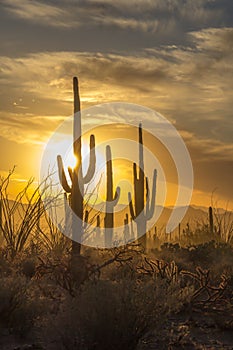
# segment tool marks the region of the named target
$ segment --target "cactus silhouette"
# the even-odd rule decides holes
[[[150,194],[148,180],[144,173],[144,157],[143,146],[142,127],[141,122],[138,129],[139,135],[139,168],[138,172],[136,163],[133,164],[133,172],[134,194],[134,208],[133,203],[132,196],[130,192],[128,194],[130,212],[132,219],[136,222],[137,230],[137,239],[144,234],[146,234],[147,221],[151,219],[153,216],[155,208],[156,188],[157,171],[158,170],[154,169],[153,178],[152,192],[151,197],[151,204],[150,201]],[[144,241],[146,241],[146,237],[144,235]],[[145,194],[145,188],[146,190],[146,197]]]
[[[105,215],[104,219],[105,235],[105,247],[110,247],[112,244],[113,235],[114,221],[114,208],[117,204],[119,200],[120,194],[120,189],[118,186],[113,197],[113,180],[112,159],[111,150],[110,145],[106,146],[106,196]]]
[[[127,243],[130,239],[130,233],[129,218],[128,213],[126,213],[124,221],[124,232],[123,230],[124,238],[124,242]]]
[[[83,225],[84,231],[87,227],[89,216],[89,211],[87,210],[85,210],[84,221]]]
[[[130,218],[130,229],[131,233],[130,231],[130,237],[131,241],[134,241],[135,237],[134,238],[134,233],[133,220],[131,216]]]
[[[85,224],[84,217],[84,185],[90,182],[94,175],[96,166],[95,143],[95,139],[94,135],[90,135],[90,158],[89,167],[85,176],[83,175],[82,164],[82,154],[81,150],[82,144],[81,115],[80,110],[80,102],[78,80],[76,76],[73,79],[74,107],[73,132],[73,153],[77,160],[74,169],[68,168],[69,173],[71,180],[71,186],[68,182],[65,173],[61,156],[58,155],[57,159],[59,174],[59,178],[64,191],[69,194],[69,200],[71,208],[80,220],[75,220],[74,216],[72,216],[72,257],[79,256],[81,252],[81,245]]]
[[[100,215],[97,215],[96,220],[96,227],[95,231],[96,237],[97,247],[100,243],[101,237],[100,220]]]
[[[213,210],[211,206],[209,208],[209,229],[211,234],[215,233],[214,232],[214,228],[213,217]]]

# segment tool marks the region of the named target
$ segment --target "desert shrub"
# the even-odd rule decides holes
[[[30,255],[27,250],[25,250],[16,254],[13,259],[6,253],[5,253],[3,249],[2,255],[0,252],[0,276],[8,276],[15,273],[19,275],[23,275],[28,278],[31,279],[35,274],[36,273],[37,257],[35,256]]]
[[[8,328],[13,334],[17,334],[21,336],[26,336],[33,326],[33,322],[39,313],[40,307],[39,303],[31,298],[30,294],[30,285],[25,278],[21,276],[11,275],[0,279],[0,328]]]
[[[23,274],[24,275],[28,278],[32,278],[35,275],[36,271],[36,265],[35,260],[31,259],[27,259],[23,261],[21,265],[21,270]]]
[[[190,253],[189,248],[185,247],[181,247],[179,244],[165,243],[161,246],[161,250],[154,250],[152,251],[150,256],[153,261],[156,257],[156,259],[163,260],[169,263],[173,261],[175,261],[176,265],[178,266],[179,270],[192,268],[192,263],[190,260]]]
[[[36,279],[44,282],[61,288],[72,296],[74,296],[75,293],[89,277],[89,271],[90,267],[88,262],[88,258],[81,256],[75,257],[77,258],[76,263],[73,268],[71,259],[69,255],[65,255],[62,257],[58,257],[50,252],[50,253],[38,258],[39,262],[36,267]]]
[[[7,253],[5,249],[1,248],[0,251],[0,277],[9,275],[11,272],[11,266],[9,260],[7,258]]]
[[[189,260],[194,268],[195,267],[200,266],[206,269],[210,269],[213,273],[213,277],[217,278],[222,274],[224,270],[228,269],[228,267],[233,265],[233,248],[228,244],[224,243],[220,243],[213,241],[206,243],[196,246],[189,248]]]
[[[206,268],[213,270],[217,275],[221,275],[223,270],[233,265],[233,248],[230,244],[212,241],[201,244],[185,247],[181,247],[177,244],[169,244],[167,243],[161,246],[161,250],[152,252],[157,258],[162,259],[169,262],[174,260],[180,269],[188,269],[194,271],[196,267],[200,266]]]
[[[47,334],[53,334],[56,349],[78,349],[82,350],[86,349],[90,350],[95,349],[107,350],[116,349],[135,349],[138,342],[148,331],[156,329],[158,332],[164,325],[169,315],[173,312],[179,311],[187,301],[190,293],[188,288],[181,289],[179,284],[172,284],[168,285],[166,281],[149,279],[145,279],[142,283],[136,280],[124,280],[116,282],[107,280],[100,280],[95,283],[89,282],[84,285],[80,293],[74,298],[67,299],[62,311],[58,314],[51,330],[51,321],[48,320],[49,329]]]

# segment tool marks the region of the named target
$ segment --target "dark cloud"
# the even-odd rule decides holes
[[[178,44],[187,43],[186,33],[192,30],[199,30],[203,28],[224,26],[229,24],[228,18],[229,14],[227,10],[231,1],[226,2],[226,6],[220,6],[219,2],[204,0],[193,1],[189,0],[158,0],[154,1],[144,0],[117,1],[107,0],[65,1],[3,0],[0,5],[2,9],[0,16],[2,30],[0,36],[2,43],[1,52],[11,56],[28,52],[45,51],[93,51],[136,50],[161,44]]]
[[[81,84],[84,100],[93,103],[121,100],[144,104],[163,113],[176,122],[178,129],[194,132],[202,138],[217,139],[227,142],[231,141],[230,129],[232,124],[232,103],[231,92],[233,87],[232,76],[232,61],[233,55],[231,43],[233,29],[227,28],[220,29],[209,29],[193,32],[189,36],[193,47],[165,46],[151,50],[143,50],[131,55],[82,52],[55,52],[48,54],[37,54],[16,59],[2,58],[1,79],[5,89],[1,94],[3,102],[2,108],[12,112],[20,108],[28,108],[30,113],[47,115],[58,113],[62,115],[66,115],[71,92],[71,86],[70,82],[73,76],[78,74],[81,78]]]

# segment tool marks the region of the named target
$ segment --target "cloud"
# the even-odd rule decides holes
[[[31,145],[42,145],[46,143],[52,132],[64,119],[64,117],[54,116],[36,116],[32,114],[28,113],[7,113],[7,118],[5,113],[0,112],[0,136],[4,138],[9,141],[13,141],[15,143]]]
[[[210,1],[206,0],[199,0],[195,1],[189,0],[184,1],[172,0],[158,0],[154,1],[146,0],[132,0],[126,1],[120,0],[116,1],[110,0],[82,0],[77,2],[72,0],[60,1],[18,0],[3,0],[4,9],[10,14],[21,19],[42,25],[59,27],[64,28],[74,28],[82,26],[87,27],[97,27],[101,26],[112,27],[116,27],[124,30],[127,29],[153,33],[159,31],[163,35],[167,32],[171,34],[174,30],[193,27],[198,28],[200,24],[206,24],[211,21],[217,22],[223,14],[223,10],[216,7],[210,6]]]
[[[84,108],[95,104],[114,101],[131,102],[144,105],[156,110],[175,122],[178,129],[191,134],[190,148],[199,148],[204,160],[208,157],[222,157],[229,160],[233,155],[230,151],[232,136],[232,99],[231,92],[233,87],[232,74],[232,53],[233,28],[210,28],[205,30],[190,33],[190,44],[186,46],[167,46],[146,50],[141,50],[134,54],[115,53],[111,54],[84,52],[57,52],[33,54],[20,58],[1,57],[1,77],[0,84],[5,87],[0,94],[2,105],[1,124],[8,126],[14,123],[15,131],[22,124],[25,129],[29,128],[32,134],[28,137],[24,135],[23,140],[41,139],[41,129],[51,131],[58,121],[56,117],[63,118],[72,112],[72,79],[73,75],[79,75],[82,103]],[[38,117],[42,115],[49,117],[55,116],[55,119],[42,120],[42,126]],[[3,137],[8,137],[6,131]]]
[[[120,8],[109,1],[105,2],[95,1],[80,1],[79,3],[71,1],[58,1],[55,5],[51,0],[49,4],[42,1],[30,0],[3,0],[3,8],[10,14],[21,19],[42,25],[66,28],[70,28],[82,26],[86,26],[87,24],[94,25],[115,26],[124,29],[126,28],[137,29],[144,31],[152,30],[152,32],[156,30],[158,23],[158,21],[151,19],[147,20],[134,18],[133,16],[127,16],[125,10],[130,10],[130,6],[125,6],[119,12]]]
[[[221,58],[221,53],[225,55],[228,53],[228,54],[232,54],[233,50],[232,44],[233,42],[233,32],[232,28],[228,27],[226,28],[213,28],[203,29],[200,31],[196,32],[192,32],[189,34],[199,50],[207,50],[218,55],[219,55],[219,53]]]
[[[232,143],[225,143],[219,140],[210,138],[203,138],[191,132],[184,131],[180,130],[180,133],[189,149],[190,149],[194,156],[198,162],[208,162],[229,161],[233,159],[233,147]],[[195,155],[202,153],[202,157],[198,159]]]
[[[200,31],[202,28],[232,26],[233,21],[227,19],[232,8],[230,0],[224,0],[224,5],[218,0],[214,1],[202,0],[193,1],[189,0],[155,0],[151,1],[143,0],[131,0],[127,1],[119,0],[38,0],[2,0],[0,4],[0,18],[2,29],[0,33],[0,39],[2,43],[0,49],[0,55],[19,57],[24,56],[29,53],[62,51],[105,52],[114,52],[125,51],[133,53],[145,48],[152,48],[159,45],[179,45],[187,46],[189,39],[187,33],[191,31]]]
[[[2,0],[2,4],[6,11],[16,17],[29,21],[42,24],[42,25],[47,24],[47,25],[56,26],[67,27],[67,23],[63,19],[64,16],[66,16],[66,11],[61,8],[38,1],[34,0]]]

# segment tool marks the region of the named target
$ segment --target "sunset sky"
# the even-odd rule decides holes
[[[195,182],[192,204],[209,206],[212,191],[216,190],[216,197],[220,200],[222,207],[228,200],[232,209],[233,191],[232,181],[233,167],[233,64],[233,0],[227,0],[53,0],[1,0],[0,5],[0,146],[0,171],[3,176],[15,165],[17,166],[14,177],[15,184],[20,184],[31,176],[38,177],[42,152],[49,138],[61,122],[72,113],[72,76],[79,75],[82,109],[105,102],[126,102],[139,104],[157,111],[167,118],[179,131],[189,150],[193,164]]]

